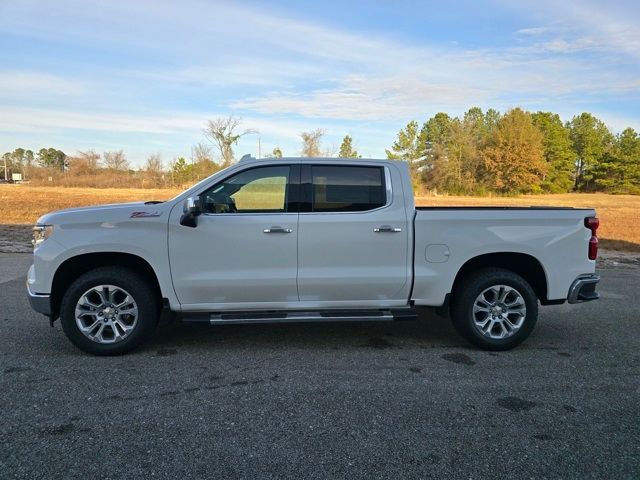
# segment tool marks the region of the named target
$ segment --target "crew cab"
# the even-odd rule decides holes
[[[326,158],[255,159],[245,155],[241,161],[209,177],[169,201],[108,205],[64,210],[43,215],[34,228],[34,261],[28,272],[27,288],[31,306],[54,321],[59,317],[66,336],[80,349],[100,356],[126,353],[151,336],[163,310],[182,320],[213,324],[278,322],[381,321],[414,319],[419,307],[433,307],[450,316],[456,329],[472,344],[488,350],[507,350],[521,343],[535,327],[539,304],[579,303],[597,299],[595,266],[598,220],[593,209],[534,207],[415,207],[408,165],[400,161]]]

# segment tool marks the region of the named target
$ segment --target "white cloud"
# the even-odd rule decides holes
[[[536,45],[533,47],[556,53],[571,53],[591,49],[597,49],[599,45],[597,41],[589,37],[580,37],[572,39],[560,38],[556,38]]]
[[[268,87],[285,86],[312,76],[322,74],[322,69],[316,65],[286,60],[244,57],[242,60],[234,59],[219,60],[215,63],[204,62],[170,70],[126,70],[126,76],[178,85],[208,87]]]
[[[202,131],[208,119],[226,115],[222,112],[156,111],[143,114],[97,112],[89,113],[65,109],[45,108],[0,107],[0,130],[7,132],[41,131],[70,129],[77,130],[87,130],[114,133],[134,133],[159,135],[168,134],[184,134],[201,136]],[[242,117],[243,123],[246,127],[257,130],[259,134],[287,139],[298,139],[300,131],[305,128],[311,128],[310,124],[288,120],[268,119],[253,117]]]
[[[558,1],[554,0],[524,0],[517,2],[505,2],[505,6],[535,16],[538,21],[545,23],[545,26],[521,29],[516,34],[537,36],[545,34],[549,37],[552,49],[555,45],[556,51],[571,52],[588,49],[616,54],[620,54],[637,59],[640,55],[640,9],[636,0],[626,1],[604,2],[589,0]]]
[[[176,114],[141,115],[123,114],[118,114],[103,112],[86,113],[81,111],[71,111],[63,108],[57,109],[14,107],[0,107],[0,129],[6,131],[21,131],[51,129],[70,129],[115,132],[164,134],[201,129],[205,121],[192,115]]]
[[[49,95],[61,96],[82,94],[86,91],[87,87],[84,82],[79,81],[62,76],[43,73],[35,71],[26,71],[11,70],[7,71],[0,71],[0,96],[11,97],[26,95],[31,95],[35,93],[45,93]]]
[[[612,51],[623,52],[636,58],[640,57],[640,29],[638,25],[640,18],[640,11],[636,3],[634,9],[632,4],[625,8],[619,10],[607,3],[587,1],[589,2],[554,2],[560,12],[574,27],[578,27],[585,32],[593,32],[596,44]]]
[[[540,35],[545,33],[549,30],[548,29],[547,27],[532,27],[528,28],[518,29],[515,33],[519,35],[534,36]]]
[[[302,93],[282,93],[239,100],[231,104],[232,108],[251,110],[266,114],[295,112],[305,117],[350,120],[356,119],[367,120],[396,119],[409,118],[424,111],[425,106],[442,108],[454,106],[459,107],[486,100],[488,92],[468,86],[459,86],[446,83],[428,82],[409,75],[401,76],[372,77],[361,75],[351,75],[339,81],[334,88],[321,89]]]

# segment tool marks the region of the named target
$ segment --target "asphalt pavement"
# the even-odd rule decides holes
[[[448,321],[426,312],[418,321],[391,323],[226,326],[208,327],[178,324],[161,326],[153,340],[131,355],[109,358],[92,357],[75,349],[65,338],[58,323],[51,329],[46,318],[31,311],[25,296],[24,278],[31,256],[0,253],[0,479],[113,478],[439,478],[640,478],[640,267],[602,269],[601,300],[584,305],[543,307],[537,328],[524,344],[511,352],[489,353],[470,348],[454,331]]]

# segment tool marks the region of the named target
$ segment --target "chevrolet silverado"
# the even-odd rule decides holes
[[[354,321],[385,321],[415,318],[419,307],[433,307],[450,316],[456,329],[470,342],[485,350],[510,350],[528,337],[536,323],[539,305],[584,302],[597,299],[595,266],[598,220],[593,209],[529,207],[416,207],[407,163],[397,161],[324,158],[255,159],[245,155],[241,161],[209,177],[169,201],[108,205],[64,210],[43,215],[33,229],[34,261],[28,272],[27,287],[31,307],[53,320],[60,318],[64,333],[74,345],[91,354],[110,355],[126,353],[151,336],[163,310],[183,320],[213,324]]]

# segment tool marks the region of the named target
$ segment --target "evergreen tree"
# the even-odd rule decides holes
[[[575,180],[574,185],[576,190],[586,191],[593,190],[594,186],[594,173],[602,169],[598,164],[603,161],[605,155],[613,142],[613,136],[603,122],[589,113],[585,112],[578,116],[575,116],[568,125],[570,132],[570,137],[577,157],[575,168]]]
[[[424,179],[428,187],[435,189],[442,187],[440,177],[444,172],[445,165],[447,158],[447,147],[450,134],[452,119],[448,114],[442,112],[438,112],[424,123],[418,138],[418,150],[420,157],[424,159]]]
[[[485,116],[480,107],[472,107],[463,115],[463,124],[468,133],[472,135],[473,139],[475,145],[480,148],[487,139],[490,134],[485,121]]]
[[[386,149],[385,151],[388,159],[393,160],[401,160],[408,163],[413,185],[416,190],[420,185],[420,168],[424,162],[424,146],[421,144],[418,124],[415,120],[410,122],[402,129],[398,132],[396,140],[391,149]]]
[[[59,150],[52,148],[47,149],[43,148],[37,153],[37,160],[38,164],[42,167],[53,168],[63,170],[67,167],[67,157],[65,153]]]
[[[593,170],[593,174],[595,190],[616,193],[640,193],[640,138],[633,128],[627,128],[615,138],[613,145],[605,151],[605,153]]]
[[[493,133],[494,130],[497,126],[501,118],[501,114],[494,109],[489,108],[485,115],[485,121],[484,119],[485,127],[486,131],[489,136]]]
[[[443,145],[447,143],[450,131],[452,120],[448,114],[442,112],[438,112],[423,125],[421,133],[421,138],[427,151],[434,145],[438,144]]]
[[[424,136],[426,140],[427,166],[424,176],[427,185],[431,188],[441,190],[452,193],[465,194],[473,193],[482,189],[481,179],[479,175],[481,160],[479,156],[480,149],[488,137],[490,132],[485,117],[481,109],[475,107],[466,112],[462,120],[458,118],[453,119],[444,113],[439,113],[427,121],[423,128]]]
[[[624,191],[631,193],[640,193],[640,137],[634,129],[627,127],[617,138],[617,145],[619,152],[619,160],[621,173],[620,178],[620,183],[619,187]]]
[[[433,170],[430,176],[431,182],[436,188],[452,193],[460,194],[471,193],[476,189],[478,180],[477,145],[473,130],[468,123],[456,118],[451,121],[443,144],[436,144],[434,151],[434,161]]]
[[[171,176],[173,184],[180,185],[192,181],[193,171],[193,165],[188,163],[184,157],[178,157],[172,162],[171,167]]]
[[[343,140],[341,144],[338,157],[343,158],[362,158],[358,153],[353,147],[352,136],[346,135]]]
[[[553,193],[561,193],[570,191],[574,185],[574,181],[573,176],[574,172],[575,154],[572,148],[572,143],[569,134],[569,130],[562,122],[558,114],[547,112],[538,112],[531,115],[535,126],[543,133],[544,156],[547,166],[547,173],[542,182],[541,186],[545,191]]]

